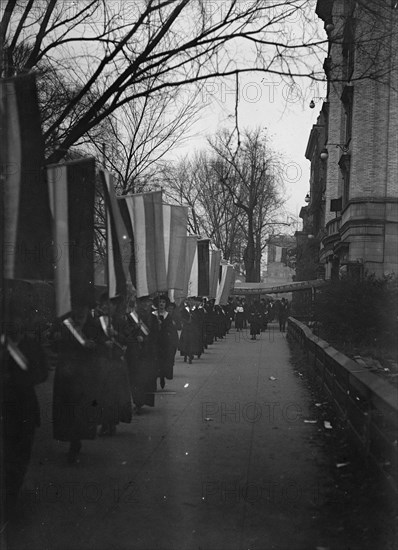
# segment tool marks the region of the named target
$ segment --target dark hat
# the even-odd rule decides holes
[[[113,303],[119,303],[121,300],[122,302],[123,296],[119,294],[118,294],[110,298],[108,292],[103,292],[100,297],[100,303],[105,303],[103,302],[109,301]]]
[[[143,296],[137,297],[137,299],[140,303],[141,302],[152,300],[152,297],[149,295],[145,295]]]

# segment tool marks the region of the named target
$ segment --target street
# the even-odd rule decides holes
[[[80,463],[71,467],[66,464],[67,444],[53,441],[51,431],[51,397],[53,370],[48,382],[38,387],[42,414],[42,426],[37,432],[31,461],[21,498],[21,517],[2,534],[9,550],[101,550],[116,549],[153,550],[337,550],[392,549],[394,545],[386,517],[390,497],[375,489],[376,481],[361,472],[362,466],[337,433],[335,420],[327,415],[327,403],[319,402],[305,372],[301,372],[283,333],[273,324],[253,342],[247,331],[237,332],[233,327],[225,339],[215,343],[190,365],[177,355],[173,379],[157,392],[155,408],[146,408],[128,424],[119,424],[116,436],[84,441]],[[325,414],[331,426],[324,424]]]

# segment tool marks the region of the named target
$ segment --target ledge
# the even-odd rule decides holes
[[[289,316],[289,322],[298,327],[311,342],[323,349],[324,353],[339,364],[342,368],[346,369],[350,376],[357,380],[360,384],[364,385],[370,394],[374,394],[375,397],[397,413],[397,421],[398,419],[398,393],[396,388],[383,380],[378,376],[360,365],[333,347],[327,342],[315,336],[309,328],[304,324]]]

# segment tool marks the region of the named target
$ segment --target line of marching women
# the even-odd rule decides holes
[[[49,366],[44,348],[50,346],[55,360],[52,412],[53,439],[68,443],[67,464],[78,464],[83,440],[115,436],[119,423],[130,423],[134,414],[140,415],[143,406],[154,407],[158,383],[162,389],[172,378],[177,349],[186,362],[191,363],[195,357],[199,359],[209,345],[225,337],[231,325],[234,308],[216,305],[214,300],[189,298],[176,307],[166,295],[122,298],[110,298],[104,293],[92,309],[89,305],[75,305],[68,317],[57,320],[50,330],[44,331],[32,323],[35,307],[14,298],[10,304],[13,316],[2,337],[2,358],[6,366],[2,408],[4,423],[5,490],[6,507],[12,514],[16,509],[18,497],[29,461],[36,427],[40,424],[40,412],[34,386],[47,379]]]
[[[214,299],[209,300],[198,297],[190,297],[182,303],[178,312],[181,325],[181,333],[179,345],[180,355],[184,357],[184,362],[191,364],[195,356],[199,359],[204,351],[212,344],[219,339],[223,339],[230,329],[232,320],[232,312],[228,306],[224,306],[216,305]]]
[[[199,298],[189,298],[177,308],[166,295],[158,295],[153,299],[149,296],[125,299],[121,297],[109,299],[105,293],[92,311],[86,306],[75,308],[70,317],[62,321],[53,336],[57,360],[53,396],[53,435],[56,440],[69,442],[68,463],[73,464],[78,462],[83,440],[115,435],[118,423],[131,423],[133,412],[139,415],[143,406],[154,407],[158,380],[161,388],[165,388],[166,380],[173,380],[173,370],[177,349],[190,364],[195,356],[199,358],[208,346],[218,339],[224,338],[229,329],[231,321],[223,307],[215,305],[214,300],[207,302]]]
[[[133,296],[127,301],[121,297],[110,299],[104,293],[95,309],[91,310],[87,307],[76,308],[69,319],[63,320],[54,340],[58,360],[55,374],[53,398],[53,430],[55,439],[69,442],[68,463],[77,463],[83,440],[103,436],[114,436],[119,423],[131,423],[134,403],[135,413],[139,415],[143,406],[154,406],[158,377],[161,387],[165,387],[165,379],[173,379],[174,360],[178,345],[177,325],[172,316],[169,300],[166,296],[159,296],[152,300],[148,295],[137,300]]]
[[[115,435],[118,423],[131,423],[133,412],[139,415],[143,406],[154,407],[158,381],[163,389],[167,380],[173,380],[173,370],[177,348],[186,362],[192,363],[194,357],[200,358],[205,349],[216,340],[224,338],[231,325],[231,318],[227,307],[216,306],[214,300],[207,301],[200,298],[188,298],[177,308],[166,295],[159,295],[153,299],[149,296],[125,299],[121,297],[109,299],[105,293],[92,311],[87,306],[76,308],[68,319],[64,319],[54,334],[54,349],[58,357],[54,381],[53,402],[53,435],[56,440],[69,442],[68,461],[71,465],[78,462],[83,440]]]

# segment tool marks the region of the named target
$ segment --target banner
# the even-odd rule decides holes
[[[53,278],[53,266],[52,225],[48,189],[45,177],[44,164],[44,144],[42,136],[35,79],[34,75],[25,75],[0,81],[0,154],[1,188],[0,192],[1,224],[1,248],[0,260],[5,279],[30,279],[49,280]]]
[[[131,247],[127,229],[124,223],[119,207],[115,192],[113,175],[108,171],[101,169],[99,172],[103,188],[105,204],[106,218],[106,240],[107,254],[106,258],[107,268],[107,280],[109,296],[111,298],[117,295],[125,294],[128,282],[131,282],[129,271],[129,265],[131,253]]]
[[[228,302],[228,296],[232,295],[234,286],[235,278],[235,272],[234,267],[230,264],[226,263],[221,265],[221,278],[219,282],[216,299],[216,304],[222,305],[226,305]]]
[[[185,267],[185,274],[186,280],[185,291],[184,296],[189,297],[193,297],[198,295],[198,246],[197,248],[198,236],[196,235],[189,235],[187,238],[186,254]]]
[[[138,297],[149,295],[154,293],[167,291],[167,279],[165,255],[162,198],[162,191],[130,195],[116,197],[120,202],[123,215],[128,217],[129,223],[127,228],[133,234],[134,262],[131,266],[133,273],[133,283],[136,287]]]
[[[50,165],[47,170],[50,204],[53,217],[53,233],[56,252],[55,271],[56,313],[58,317],[62,317],[77,307],[84,305],[90,306],[95,302],[94,289],[94,209],[95,187],[95,160],[90,158],[56,165]]]
[[[188,216],[188,208],[184,206],[163,204],[164,245],[165,247],[165,257],[167,269],[167,288],[170,294],[172,290],[182,290],[184,287],[184,281],[185,259],[187,230]]]
[[[202,239],[197,242],[198,250],[198,296],[204,297],[209,295],[209,243],[210,243],[209,239]]]
[[[218,282],[221,258],[221,250],[217,249],[214,245],[210,244],[209,255],[210,253],[209,272],[209,293],[208,295],[210,299],[215,299],[217,295]]]

